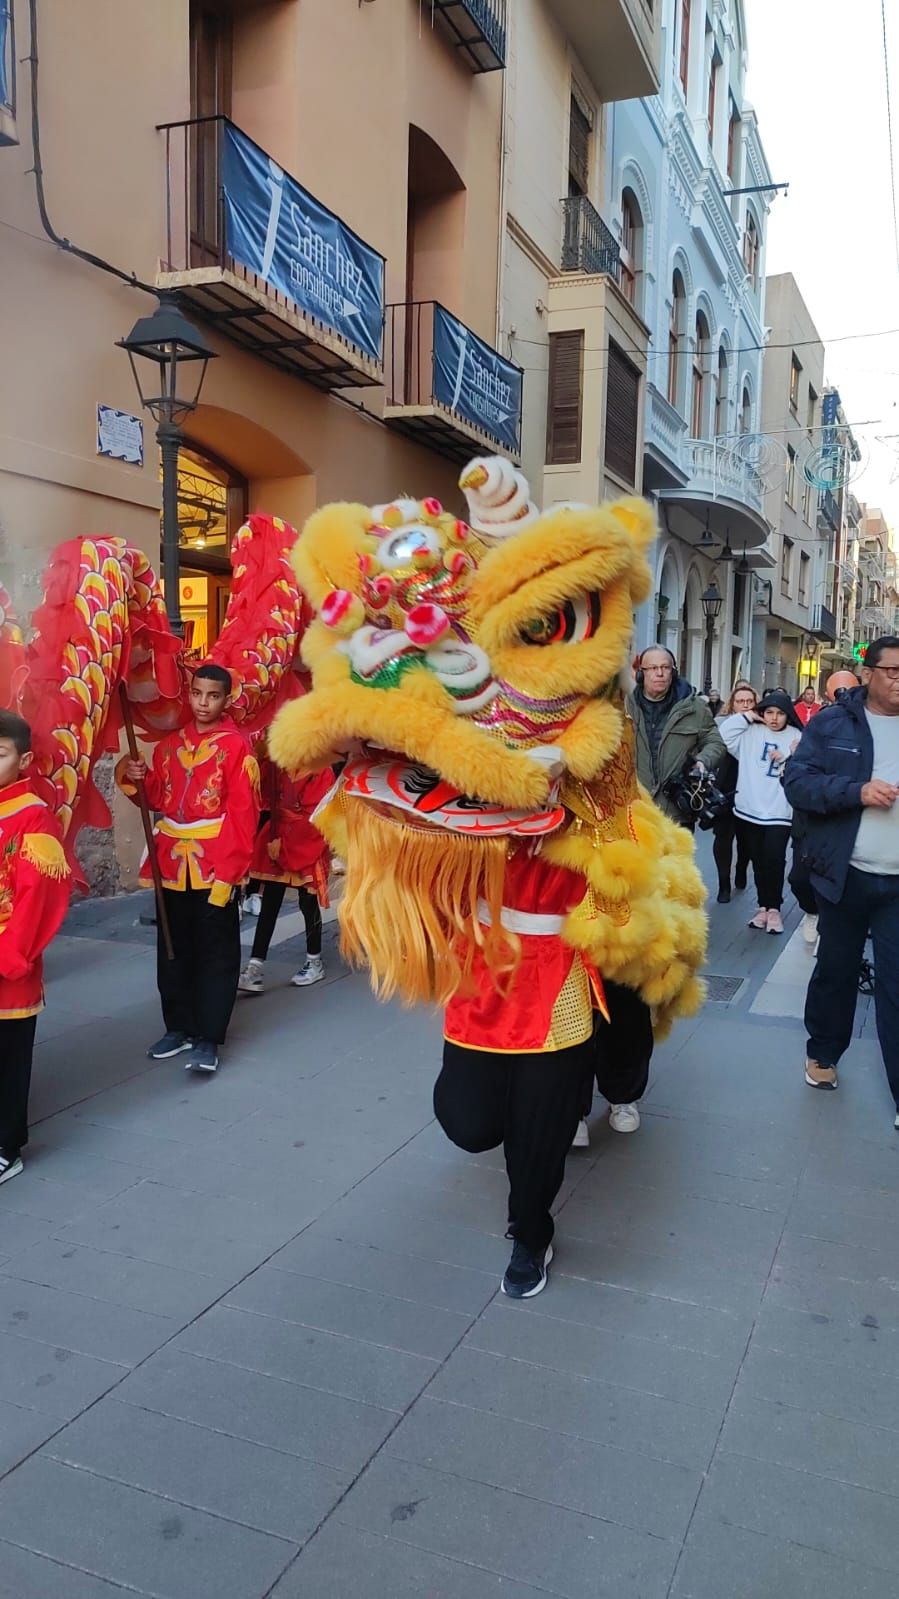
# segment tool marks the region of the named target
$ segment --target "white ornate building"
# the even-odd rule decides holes
[[[709,678],[724,695],[735,678],[750,670],[753,570],[770,567],[764,502],[766,450],[760,442],[761,350],[763,344],[766,218],[774,194],[754,111],[744,96],[747,49],[743,0],[658,0],[661,6],[661,84],[658,96],[608,106],[603,210],[621,247],[621,287],[649,331],[645,390],[643,491],[658,503],[660,525],[653,598],[636,620],[639,647],[659,638],[674,651],[683,672],[699,687]],[[710,642],[702,598],[713,578],[723,599]]]

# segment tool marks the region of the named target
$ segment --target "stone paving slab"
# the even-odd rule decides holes
[[[814,1095],[803,1084],[799,942],[754,937],[741,899],[713,909],[713,971],[743,979],[731,1003],[710,1005],[658,1050],[639,1135],[615,1136],[598,1102],[589,1150],[572,1153],[557,1208],[557,1256],[547,1294],[518,1306],[496,1296],[508,1249],[502,1152],[468,1156],[450,1146],[432,1118],[431,1087],[440,1049],[436,1017],[375,1004],[361,976],[345,973],[326,929],[327,982],[301,993],[286,983],[303,950],[285,915],[266,995],[238,1005],[218,1078],[197,1084],[175,1062],[149,1063],[145,1044],[159,1033],[149,930],[134,928],[135,904],[93,905],[53,948],[48,963],[50,1010],[39,1026],[33,1128],[26,1173],[0,1195],[0,1588],[1,1599],[141,1599],[493,1599],[891,1599],[899,1586],[899,1243],[899,1140],[865,1000],[837,1095]]]

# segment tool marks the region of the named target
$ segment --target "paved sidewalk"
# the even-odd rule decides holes
[[[838,1095],[813,1094],[802,1082],[803,1035],[786,972],[809,964],[797,940],[769,982],[786,942],[748,931],[747,895],[713,911],[711,971],[737,988],[660,1048],[640,1134],[612,1135],[598,1105],[591,1150],[571,1156],[559,1207],[558,1254],[547,1293],[524,1305],[496,1295],[507,1253],[501,1157],[465,1158],[433,1123],[429,1093],[440,1052],[436,1019],[374,1004],[363,978],[343,973],[326,930],[328,982],[301,993],[284,985],[302,950],[287,924],[271,961],[272,992],[241,1001],[219,1077],[195,1082],[174,1062],[150,1065],[143,1050],[159,1029],[149,931],[136,925],[136,901],[78,911],[49,959],[49,1009],[41,1023],[28,1171],[0,1192],[0,1588],[3,1599],[351,1599],[849,1599],[894,1599],[899,1583],[899,1146],[865,1001]]]

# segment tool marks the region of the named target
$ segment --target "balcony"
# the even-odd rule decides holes
[[[604,102],[610,102],[655,95],[660,87],[659,68],[662,0],[548,0],[549,9],[553,12]]]
[[[503,69],[506,61],[506,0],[432,0],[432,14],[473,72],[480,73]]]
[[[811,625],[810,632],[823,643],[835,644],[837,636],[836,618],[832,610],[822,604],[816,604],[812,610]]]
[[[436,301],[400,303],[386,307],[386,404],[383,417],[388,426],[450,459],[464,463],[479,451],[500,452],[519,462],[523,369],[508,361]]]
[[[166,253],[157,280],[160,287],[177,290],[186,306],[234,342],[274,366],[325,390],[382,384],[383,375],[384,260],[229,120],[219,115],[162,125],[166,146]]]
[[[726,437],[709,439],[687,438],[681,444],[681,462],[687,480],[681,485],[660,491],[670,530],[691,543],[697,542],[702,530],[707,526],[715,538],[723,542],[727,539],[735,553],[740,549],[757,550],[766,542],[770,528],[763,511],[765,484],[760,472],[735,449]]]
[[[649,488],[668,488],[684,484],[688,481],[683,458],[683,446],[688,427],[680,413],[653,384],[649,383],[646,390],[647,398],[645,433],[644,485]]]
[[[616,282],[620,282],[620,253],[617,241],[586,195],[561,199],[563,216],[562,271],[611,276]]]

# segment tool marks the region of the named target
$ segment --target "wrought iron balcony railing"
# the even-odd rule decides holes
[[[475,73],[503,69],[506,59],[506,0],[432,0],[432,15],[441,19],[463,57]]]
[[[393,428],[421,440],[453,459],[469,459],[477,443],[488,444],[517,459],[520,452],[523,373],[442,306],[434,301],[392,304],[387,307],[385,349],[386,419]]]
[[[562,272],[579,272],[608,275],[618,282],[620,278],[620,253],[617,241],[586,195],[562,199],[563,219]]]
[[[823,642],[833,643],[836,641],[837,633],[836,619],[833,611],[823,604],[818,604],[813,607],[811,622],[811,632]]]

